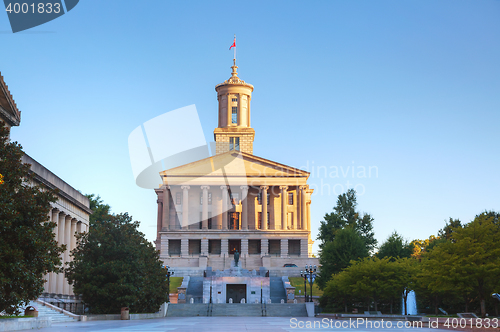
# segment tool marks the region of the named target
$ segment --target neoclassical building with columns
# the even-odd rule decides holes
[[[156,190],[158,207],[156,246],[164,263],[174,268],[177,275],[200,275],[208,267],[221,270],[229,268],[236,249],[240,254],[241,267],[247,269],[267,268],[279,275],[280,271],[295,274],[306,264],[318,264],[317,259],[312,257],[312,248],[310,210],[312,189],[307,185],[308,172],[253,155],[253,144],[255,131],[251,126],[251,98],[254,87],[238,77],[237,66],[233,63],[231,77],[215,87],[218,101],[218,127],[214,129],[215,149],[214,156],[160,172],[163,182]],[[298,269],[285,269],[284,264],[297,264]]]
[[[76,247],[76,233],[88,231],[89,225],[89,217],[92,212],[90,208],[90,204],[89,199],[42,165],[25,153],[22,158],[23,163],[31,164],[30,171],[34,174],[33,181],[43,187],[53,189],[58,189],[57,201],[51,204],[51,209],[48,214],[48,220],[55,222],[57,226],[53,230],[55,238],[59,245],[66,244],[66,250],[61,256],[63,265],[70,261],[70,251]],[[73,292],[72,288],[69,284],[63,273],[50,273],[45,276],[44,294],[42,296],[46,301],[68,309],[75,309],[75,304],[80,302]],[[0,121],[4,123],[10,131],[14,126],[19,126],[21,121],[21,114],[2,76],[0,74]]]

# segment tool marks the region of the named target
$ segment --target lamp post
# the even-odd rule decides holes
[[[305,298],[305,302],[308,302],[307,297],[307,283],[306,285],[307,277],[307,273],[303,271],[301,271],[301,276],[304,280],[304,287],[305,291],[304,294]],[[307,269],[307,266],[306,267]]]
[[[170,284],[170,276],[173,275],[174,275],[174,271],[169,271],[170,267],[167,265],[164,267],[166,271],[167,281],[168,290],[167,293],[167,302],[170,302],[169,298]]]
[[[312,296],[313,294],[312,289],[314,281],[316,277],[316,273],[317,269],[316,265],[313,266],[309,265],[309,268],[306,264],[305,269],[305,275],[308,280],[309,280],[310,286],[310,301],[308,302],[313,302]]]

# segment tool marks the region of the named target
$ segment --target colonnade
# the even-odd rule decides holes
[[[56,240],[59,246],[66,245],[66,250],[61,255],[62,266],[67,267],[66,263],[71,261],[70,257],[70,253],[76,246],[76,233],[86,232],[88,229],[88,225],[74,217],[70,213],[61,210],[57,208],[53,208],[49,213],[50,220],[58,225],[53,230]],[[61,295],[74,295],[72,288],[69,284],[64,274],[51,272],[47,274],[44,278],[46,281],[43,292]]]
[[[193,217],[201,222],[201,229],[205,230],[209,229],[228,230],[228,211],[236,211],[240,213],[241,230],[310,230],[310,219],[309,208],[311,192],[306,185],[296,186],[272,186],[264,185],[255,187],[243,186],[210,186],[206,185],[196,186],[192,185],[164,186],[156,190],[158,197],[158,216],[157,231],[176,230],[183,229],[187,230],[189,225],[193,223]],[[201,193],[201,202],[194,206],[190,206],[189,196],[191,189]],[[230,192],[241,193],[242,200],[235,202],[230,200]],[[209,193],[212,194],[211,210],[213,218],[210,229],[208,223],[209,217]],[[275,211],[275,208],[280,208],[279,219],[276,214],[269,216],[272,221],[267,219],[269,210]],[[273,199],[267,204],[266,199],[270,191],[274,197],[281,197],[280,201]],[[289,205],[289,191],[293,196],[293,204]],[[174,195],[179,195],[182,199],[179,205]],[[189,214],[201,212],[201,217]],[[293,220],[287,220],[290,212]],[[259,204],[258,199],[259,193],[261,198]],[[259,224],[259,212],[261,220]]]

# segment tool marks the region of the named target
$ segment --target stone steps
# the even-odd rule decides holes
[[[228,303],[221,304],[213,304],[212,309],[212,316],[229,316],[252,317],[258,317],[263,315],[262,310],[261,304],[248,304],[232,303],[234,304]]]
[[[281,277],[270,277],[270,296],[272,303],[276,303],[280,304],[282,299],[286,302],[287,298],[286,296],[286,292],[284,287],[283,282]]]
[[[210,316],[226,317],[230,316],[243,317],[258,317],[262,316],[275,317],[307,317],[307,313],[305,304],[284,304],[276,303],[261,305],[263,304],[243,304],[239,303],[203,304],[196,303],[192,304],[174,304],[170,303],[168,307],[167,317],[181,317]]]
[[[38,312],[38,317],[49,317],[51,318],[53,323],[64,322],[74,322],[78,321],[77,319],[64,315],[64,314],[52,309],[37,302],[31,301],[28,305],[35,307]]]

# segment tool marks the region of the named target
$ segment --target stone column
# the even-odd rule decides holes
[[[227,120],[228,118],[227,125],[228,127],[232,125],[232,109],[231,102],[232,104],[232,99],[229,93],[227,95]]]
[[[306,207],[306,187],[304,186],[300,186],[301,192],[301,222],[302,230],[307,230],[307,226]]]
[[[164,228],[169,228],[169,226],[174,226],[175,224],[175,219],[171,221],[170,218],[170,187],[168,186],[163,186],[163,190],[162,209],[162,222],[161,227]],[[170,227],[171,230],[175,227]]]
[[[280,186],[282,199],[282,213],[281,229],[283,230],[287,230],[287,208],[288,204],[287,200],[288,196],[287,191],[288,187],[286,186]]]
[[[66,250],[64,254],[65,258],[64,260],[65,262],[66,263],[70,261],[70,257],[69,257],[71,245],[71,220],[72,220],[71,216],[67,215],[65,219],[65,234],[64,239],[66,246]],[[69,284],[66,278],[64,278],[64,293],[65,295],[69,295]]]
[[[73,218],[72,220],[71,218],[71,235],[70,233],[71,244],[70,249],[73,250],[76,248],[77,244],[76,234],[77,232],[77,219]],[[69,293],[70,295],[74,295],[73,288],[70,284],[69,286]],[[70,259],[71,261],[73,260],[71,259]]]
[[[295,209],[293,213],[293,224],[292,229],[295,230],[297,229],[298,222],[299,206],[299,190],[297,186],[296,192],[294,196],[294,201]]]
[[[53,210],[52,208],[52,216],[51,220],[56,224],[56,226],[53,230],[54,234],[54,238],[57,243],[58,239],[58,225],[59,215],[60,211],[58,209],[54,208]],[[57,291],[57,274],[53,272],[50,273],[49,282],[49,293],[56,293]]]
[[[202,204],[203,202],[202,209],[202,229],[206,230],[207,228],[208,230],[208,189],[210,189],[210,187],[208,186],[201,186],[201,188],[203,191]],[[207,249],[208,247],[208,241],[207,243]]]
[[[208,250],[209,252],[208,244],[209,240],[205,238],[202,238],[201,241],[201,255],[204,256],[208,256]]]
[[[182,238],[181,241],[181,257],[188,257],[189,255],[189,243],[187,238]]]
[[[266,186],[261,186],[261,193],[262,213],[262,217],[261,219],[262,225],[261,229],[263,230],[267,230],[267,221],[268,223],[267,216],[268,205],[267,194],[267,189],[270,187]]]
[[[163,198],[160,199],[160,195],[158,195],[157,204],[157,237],[156,237],[158,244],[157,242],[157,246],[159,246],[160,236],[160,232],[162,228],[162,217],[163,213],[162,208],[163,210],[162,204]]]
[[[241,219],[242,225],[242,230],[248,230],[248,191],[249,187],[247,186],[239,186],[242,191],[242,215]]]
[[[261,256],[267,256],[269,251],[269,242],[267,238],[263,238],[262,240],[261,238]]]
[[[182,227],[183,229],[187,229],[189,224],[189,204],[188,206],[189,195],[188,191],[190,188],[190,186],[180,186],[183,191],[182,212],[183,210],[182,223]]]
[[[246,238],[242,238],[241,241],[241,253],[242,257],[247,257],[248,255],[248,239]]]
[[[59,219],[58,226],[59,224],[58,237],[58,242],[59,246],[63,245],[64,243],[65,227],[65,219],[66,215],[64,213],[60,213],[59,215]],[[63,294],[64,290],[64,274],[62,273],[58,273],[57,276],[57,289],[56,293],[59,294]],[[61,259],[63,265],[65,261],[65,252],[61,253]]]
[[[282,239],[284,238],[280,239],[280,245],[281,257],[284,258],[288,257],[288,239]]]
[[[222,217],[222,228],[223,230],[227,230],[228,228],[227,211],[228,201],[228,187],[226,186],[222,186],[220,187],[222,190],[222,211],[221,209]]]
[[[223,239],[225,238],[221,239],[221,257],[228,257],[228,239]]]

